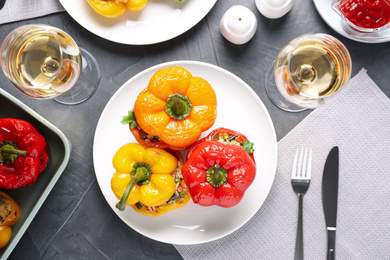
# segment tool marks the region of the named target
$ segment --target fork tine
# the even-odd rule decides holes
[[[307,178],[311,178],[311,174],[312,162],[312,149],[310,148],[308,161],[307,166]]]
[[[303,148],[301,148],[301,152],[300,154],[298,166],[298,170],[296,176],[299,177],[304,177],[303,174],[304,176],[304,172],[302,170],[302,166],[303,152]]]
[[[293,163],[292,172],[291,176],[292,178],[296,176],[297,171],[296,170],[298,155],[298,150],[297,148],[295,155]]]
[[[308,177],[306,176],[306,172],[307,156],[307,147],[305,150],[303,161],[301,176],[304,177]],[[302,147],[301,156],[303,153],[303,149]]]
[[[292,178],[299,179],[310,179],[311,177],[312,156],[312,148],[308,149],[309,148],[303,148],[299,149],[299,147],[296,151],[293,164],[292,171]]]

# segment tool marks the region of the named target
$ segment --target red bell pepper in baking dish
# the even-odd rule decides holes
[[[10,118],[2,118],[0,121],[0,188],[12,189],[31,185],[35,183],[40,173],[46,168],[49,160],[46,139],[28,122],[23,120]]]
[[[235,137],[244,142],[250,147],[249,151],[253,156],[253,145],[242,134],[228,129],[221,128],[214,131],[205,138],[200,140],[191,147],[187,155],[187,160],[182,169],[182,174],[190,193],[194,203],[204,206],[209,206],[216,205],[227,208],[237,205],[241,200],[249,186],[253,183],[256,175],[256,165],[254,160],[244,148],[240,145],[240,141],[234,141]],[[228,132],[233,134],[228,137]]]

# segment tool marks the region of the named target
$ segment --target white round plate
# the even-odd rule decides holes
[[[333,10],[331,6],[332,6],[333,0],[313,0],[316,8],[318,12],[324,21],[334,30],[345,37],[355,41],[366,43],[379,43],[386,42],[390,41],[390,29],[384,30],[376,33],[361,35],[352,35],[346,31],[342,26],[342,18]]]
[[[125,14],[116,18],[107,18],[100,15],[90,6],[87,0],[60,0],[63,7],[79,24],[91,32],[101,37],[114,42],[132,45],[144,45],[162,42],[173,38],[185,32],[197,24],[212,8],[217,0],[187,0],[183,2],[176,2],[172,0],[148,0],[147,4],[143,10],[136,12],[132,12],[127,10]]]
[[[196,244],[211,241],[226,236],[244,225],[261,207],[269,192],[275,176],[277,161],[277,144],[275,132],[271,119],[264,105],[254,91],[241,79],[229,72],[219,67],[205,63],[193,61],[174,61],[155,66],[144,71],[135,76],[123,85],[113,96],[106,106],[99,120],[95,134],[93,150],[94,167],[99,186],[109,205],[120,218],[133,229],[147,237],[162,242],[173,244]],[[203,207],[195,204],[191,201],[185,206],[156,217],[141,215],[128,206],[124,211],[120,211],[114,207],[118,201],[111,189],[110,183],[112,175],[115,171],[112,165],[112,159],[117,150],[123,145],[130,142],[136,142],[127,126],[120,123],[122,116],[132,109],[139,92],[146,87],[151,77],[157,70],[172,66],[181,66],[190,71],[192,75],[204,78],[210,83],[217,95],[217,119],[213,127],[200,137],[203,137],[216,127],[226,127],[243,133],[254,144],[257,173],[256,177],[239,204],[230,208],[222,208],[217,206]]]

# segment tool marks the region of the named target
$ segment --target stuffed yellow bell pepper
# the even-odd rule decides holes
[[[148,84],[147,88],[141,91],[135,102],[133,111],[129,111],[129,114],[123,118],[122,123],[126,123],[130,124],[130,130],[138,142],[146,147],[155,147],[177,151],[185,150],[198,140],[202,133],[212,127],[217,117],[217,98],[215,92],[210,84],[204,79],[200,77],[195,77],[185,68],[178,66],[174,66],[159,70],[153,75]]]
[[[183,160],[180,155],[179,159],[167,151],[157,148],[146,148],[136,143],[130,143],[121,147],[114,156],[113,161],[113,165],[116,171],[111,180],[111,188],[118,199],[120,199],[116,206],[119,210],[123,211],[127,205],[131,205],[136,211],[142,214],[152,216],[157,216],[163,214],[168,211],[185,205],[190,200],[190,195],[181,175],[181,168],[183,165]]]
[[[6,193],[2,191],[0,191],[0,248],[1,248],[5,247],[8,243],[10,239],[12,234],[12,230],[10,226],[15,224],[19,219],[21,215],[21,209],[19,205],[17,203],[11,196]]]
[[[131,11],[137,11],[142,10],[145,6],[147,2],[147,0],[87,0],[88,2],[95,11],[101,15],[108,18],[113,18],[118,17],[122,15],[126,12],[127,9]]]

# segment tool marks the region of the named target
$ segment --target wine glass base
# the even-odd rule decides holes
[[[289,101],[279,92],[278,88],[275,83],[274,72],[274,62],[273,62],[266,75],[265,83],[265,87],[267,95],[274,105],[283,110],[289,112],[301,112],[307,110],[307,108],[303,108],[295,105]]]
[[[85,101],[91,97],[95,92],[99,85],[101,80],[101,74],[99,66],[96,60],[89,52],[82,48],[80,48],[82,55],[82,67],[81,71],[80,76],[76,84],[71,90],[64,94],[54,99],[56,101],[62,104],[69,105],[74,105],[79,104]]]

